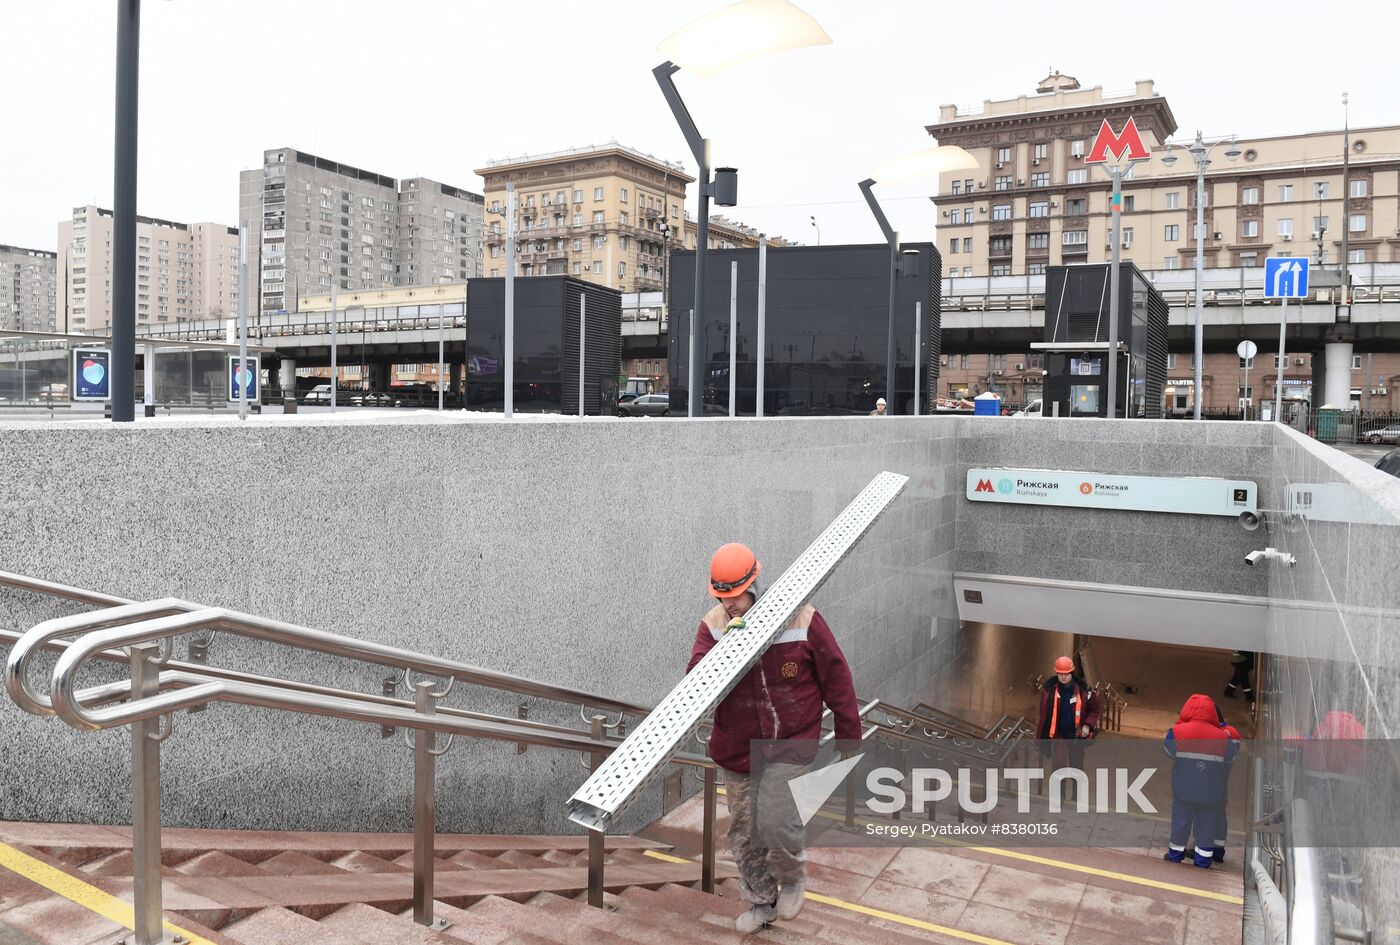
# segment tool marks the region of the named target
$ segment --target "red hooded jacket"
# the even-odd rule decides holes
[[[1195,803],[1218,804],[1225,801],[1229,769],[1239,749],[1238,741],[1221,724],[1218,710],[1211,697],[1198,693],[1190,696],[1183,706],[1177,723],[1167,731],[1164,741],[1164,751],[1174,759],[1172,778],[1173,794],[1176,800]]]
[[[769,749],[764,752],[773,760],[806,764],[815,757],[817,740],[820,736],[824,704],[833,711],[836,737],[839,741],[857,741],[861,735],[861,724],[850,668],[827,623],[811,605],[802,607],[789,625],[717,708],[708,746],[710,757],[725,770],[749,773],[751,740],[809,740],[811,745],[777,754]],[[730,618],[722,606],[716,606],[704,616],[699,626],[686,672],[690,672],[722,637]]]

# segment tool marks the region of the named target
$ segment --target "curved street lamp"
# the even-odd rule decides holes
[[[1209,153],[1221,143],[1229,144],[1224,156],[1233,161],[1242,154],[1237,145],[1237,137],[1233,135],[1215,140],[1208,144],[1198,130],[1195,141],[1185,148],[1195,162],[1197,169],[1196,220],[1195,231],[1195,311],[1193,371],[1193,419],[1201,420],[1203,393],[1202,387],[1203,353],[1203,246],[1205,233],[1204,218],[1205,191],[1204,182],[1205,169],[1210,164]],[[1172,167],[1178,159],[1172,144],[1168,143],[1167,152],[1162,158],[1163,166]]]
[[[969,152],[957,146],[938,146],[906,155],[886,162],[878,167],[871,176],[858,184],[890,248],[890,271],[888,305],[888,326],[886,372],[886,399],[889,406],[885,416],[895,415],[895,378],[896,344],[895,315],[896,280],[900,267],[899,235],[892,228],[873,194],[873,186],[878,183],[892,185],[922,178],[936,179],[940,173],[976,169],[979,165]]]
[[[694,308],[689,321],[695,341],[689,354],[687,372],[689,387],[687,411],[690,417],[700,417],[703,386],[698,397],[695,389],[705,362],[703,337],[693,330],[694,319],[704,318],[705,266],[707,252],[709,203],[712,195],[719,206],[734,206],[737,202],[737,171],[733,168],[717,168],[711,182],[710,140],[701,137],[671,77],[682,67],[701,77],[710,77],[736,65],[775,52],[815,45],[830,45],[831,38],[813,18],[786,0],[743,0],[700,17],[668,36],[657,49],[667,59],[652,70],[698,165],[698,193]]]

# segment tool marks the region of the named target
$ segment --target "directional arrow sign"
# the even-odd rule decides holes
[[[1309,260],[1305,257],[1270,257],[1265,260],[1264,293],[1266,298],[1306,298],[1308,294],[1309,270]]]

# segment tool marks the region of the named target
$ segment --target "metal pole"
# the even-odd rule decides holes
[[[153,415],[155,379],[155,346],[147,343],[144,347],[143,360],[143,404],[146,408],[146,413]]]
[[[438,340],[439,354],[437,375],[438,379],[438,410],[442,411],[444,407],[445,390],[444,385],[445,350],[444,327],[444,318],[446,311],[446,303],[442,302],[439,306],[439,323]]]
[[[1119,327],[1120,269],[1121,186],[1122,174],[1121,168],[1115,167],[1109,171],[1112,181],[1111,214],[1111,244],[1108,352],[1107,396],[1106,415],[1110,420],[1117,416],[1117,388]]]
[[[113,422],[134,422],[134,380],[136,281],[139,45],[140,0],[121,0],[118,5],[116,82],[113,228],[111,400]]]
[[[922,318],[921,301],[915,302],[914,353],[914,407],[913,412],[914,416],[920,416],[920,381],[921,359],[921,322]]]
[[[597,908],[604,908],[604,880],[605,834],[603,830],[589,829],[588,835],[587,895],[588,905]],[[603,740],[604,735],[603,724],[605,720],[604,716],[595,715],[590,718],[590,734],[595,741]],[[594,753],[591,758],[590,769],[596,769],[602,760],[600,754]]]
[[[893,416],[896,411],[895,386],[896,358],[896,331],[895,314],[896,280],[898,272],[899,242],[898,234],[895,233],[890,246],[890,276],[888,294],[887,319],[887,350],[886,367],[887,373],[886,386],[887,416]]]
[[[693,308],[689,313],[688,324],[689,329],[688,350],[688,364],[693,364],[696,348],[695,311]],[[694,391],[694,375],[690,375],[690,390]]]
[[[414,835],[413,858],[413,910],[415,923],[430,928],[443,929],[447,924],[434,919],[435,817],[435,790],[436,732],[418,728],[414,734]],[[421,680],[415,683],[415,711],[427,717],[435,714],[436,698],[433,681]]]
[[[239,302],[238,310],[239,357],[234,379],[239,395],[238,400],[238,415],[241,421],[247,419],[247,383],[243,378],[248,365],[247,346],[248,266],[247,262],[248,226],[247,221],[243,221],[240,232]]]
[[[504,394],[503,409],[505,418],[511,418],[513,414],[514,354],[514,287],[516,260],[515,231],[516,197],[514,182],[507,182],[506,187],[507,233],[504,314]]]
[[[1372,397],[1375,386],[1374,384],[1373,353],[1367,353],[1367,381],[1365,399],[1365,413],[1372,413]]]
[[[1198,172],[1195,235],[1196,239],[1195,258],[1195,318],[1194,341],[1194,408],[1193,415],[1195,420],[1200,420],[1202,409],[1203,357],[1203,272],[1204,265],[1203,246],[1205,232],[1204,217],[1205,188],[1204,184],[1205,154],[1202,140],[1198,134],[1197,145],[1202,149],[1195,156]]]
[[[708,229],[711,147],[709,139],[703,139],[703,157],[698,176],[699,185],[697,229],[695,286],[693,318],[705,318],[705,288]],[[702,377],[704,357],[704,339],[698,332],[693,335],[689,370],[690,378],[690,392],[688,396],[688,416],[693,417],[703,416],[704,383]]]
[[[579,339],[578,416],[581,417],[585,416],[585,343],[586,321],[586,295],[581,291],[580,298],[579,331]]]
[[[159,717],[131,723],[133,828],[133,869],[134,945],[155,945],[164,941],[161,874],[160,768]],[[131,692],[135,698],[154,696],[159,692],[159,643],[143,643],[130,646]]]
[[[715,886],[717,771],[714,767],[705,767],[704,778],[701,891],[713,894]]]
[[[1278,353],[1281,360],[1286,364],[1286,351],[1287,295],[1283,295],[1281,299],[1280,316],[1280,336]],[[1281,405],[1283,370],[1277,372],[1275,403],[1273,422],[1281,422]],[[1290,291],[1293,291],[1293,283],[1290,282]],[[1296,272],[1293,279],[1297,279]]]
[[[333,266],[332,273],[331,316],[331,368],[330,401],[332,411],[336,411],[337,405],[338,373],[337,360],[337,323],[338,287],[339,277]]]
[[[21,381],[22,403],[27,403],[27,368],[22,359],[22,353],[23,345],[21,341],[17,339],[15,348],[16,364],[17,371],[19,372]]]
[[[766,238],[761,238],[759,245],[759,265],[757,311],[756,395],[756,407],[755,416],[761,419],[764,415],[765,377],[766,353],[766,263],[767,249]]]
[[[730,322],[728,343],[729,351],[729,417],[736,417],[737,369],[737,296],[738,264],[737,260],[731,262]]]
[[[1343,183],[1341,199],[1342,234],[1341,261],[1342,304],[1351,305],[1351,296],[1349,282],[1349,243],[1350,221],[1349,207],[1350,191],[1350,156],[1348,93],[1344,92],[1342,98],[1344,109],[1344,150]]]
[[[1252,359],[1246,359],[1245,364],[1244,385],[1246,394],[1245,403],[1241,405],[1241,411],[1243,419],[1249,420],[1249,408],[1252,401],[1252,395],[1249,384],[1249,372]]]

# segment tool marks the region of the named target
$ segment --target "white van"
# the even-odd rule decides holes
[[[1016,412],[1013,416],[1020,417],[1038,417],[1042,416],[1043,403],[1042,399],[1037,399],[1032,401],[1022,410]]]

